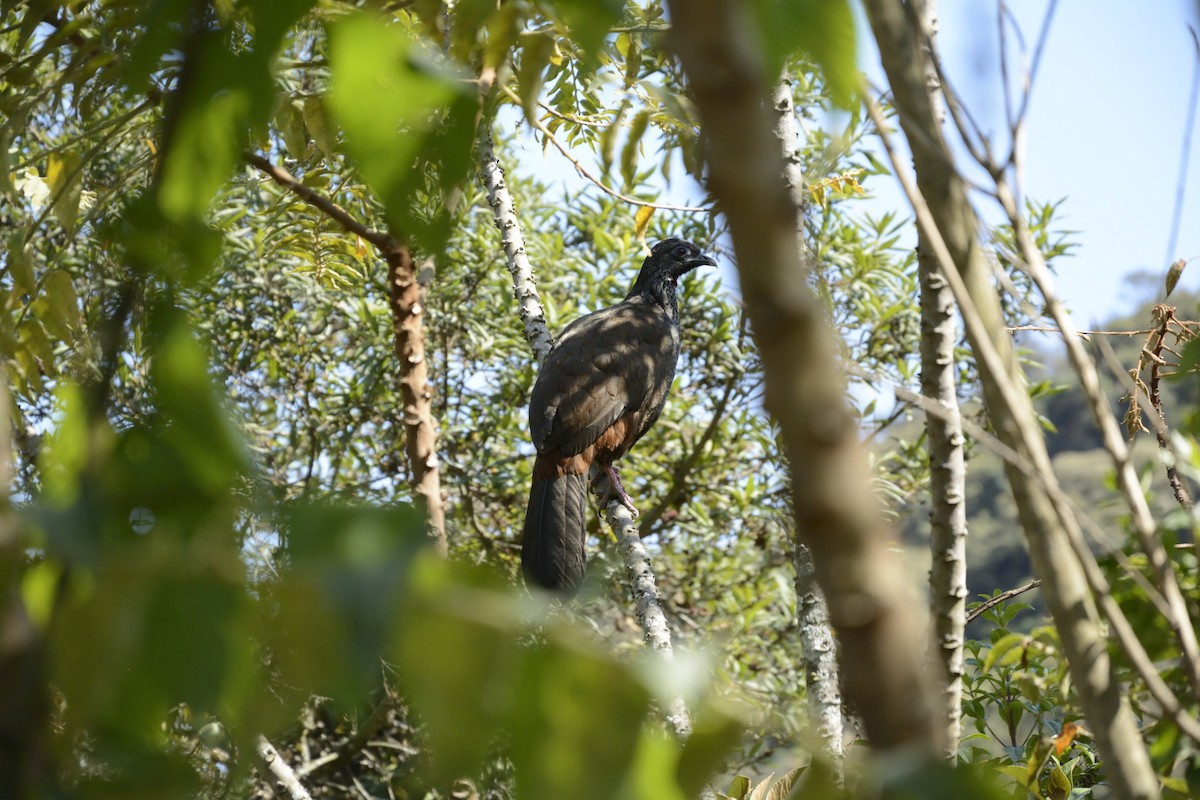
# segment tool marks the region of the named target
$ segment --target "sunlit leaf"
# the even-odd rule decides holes
[[[80,155],[73,151],[51,153],[48,159],[47,180],[53,200],[53,213],[67,231],[73,231],[78,217],[82,187],[82,160]]]

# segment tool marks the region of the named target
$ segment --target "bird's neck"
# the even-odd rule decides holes
[[[667,279],[651,281],[637,281],[631,289],[626,299],[633,299],[637,298],[660,306],[667,312],[673,321],[678,322],[679,316],[677,293],[677,286],[674,280]]]

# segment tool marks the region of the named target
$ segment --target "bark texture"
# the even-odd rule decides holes
[[[424,349],[424,335],[421,321],[427,287],[418,280],[409,248],[400,238],[387,233],[369,229],[330,199],[303,184],[287,171],[255,153],[244,153],[245,161],[332,219],[348,232],[356,234],[373,245],[387,263],[390,307],[393,319],[394,347],[400,375],[398,382],[403,402],[402,420],[405,430],[405,447],[412,477],[412,489],[425,503],[429,532],[439,553],[445,556],[447,548],[438,463],[436,453],[436,428],[432,414],[432,388],[429,384]]]
[[[1158,797],[1159,787],[1145,746],[1113,670],[1095,604],[1080,563],[1072,551],[1070,538],[1079,526],[1069,509],[1051,499],[1058,489],[1028,395],[1021,386],[1021,376],[1005,328],[987,259],[979,243],[980,226],[968,201],[965,184],[956,171],[927,88],[926,56],[920,45],[919,25],[909,16],[914,8],[897,0],[866,0],[865,7],[893,93],[902,128],[912,149],[918,185],[936,228],[925,233],[945,244],[945,268],[957,270],[963,295],[956,293],[973,350],[977,354],[986,407],[999,439],[1032,466],[1036,478],[1007,462],[1005,467],[1046,602],[1055,620],[1089,726],[1105,758],[1105,773],[1118,797]]]
[[[925,682],[919,627],[913,613],[913,598],[887,547],[889,533],[869,486],[869,471],[844,394],[844,383],[836,357],[836,345],[818,301],[807,284],[796,234],[796,207],[783,176],[784,162],[773,134],[774,120],[759,46],[744,3],[733,0],[675,0],[669,3],[672,22],[670,41],[681,59],[708,143],[709,185],[729,221],[746,308],[763,357],[766,407],[779,423],[791,474],[791,491],[798,533],[812,551],[816,573],[842,646],[845,692],[862,717],[868,737],[878,749],[909,747],[933,751],[940,743],[941,730]]]
[[[811,551],[797,540],[793,549],[798,623],[805,669],[808,712],[826,752],[836,760],[841,759],[844,751],[842,705],[836,646],[830,626],[828,607],[816,579]],[[795,228],[798,246],[803,257],[808,257],[804,236],[805,229],[803,204],[804,186],[799,145],[799,130],[794,109],[792,81],[786,74],[777,84],[772,99],[776,117],[774,132],[784,157],[784,176],[796,211]]]
[[[495,154],[492,133],[486,129],[480,137],[479,154],[481,179],[487,192],[488,202],[493,212],[494,222],[500,234],[509,270],[513,278],[514,294],[518,304],[518,312],[523,324],[525,335],[540,365],[552,346],[553,338],[548,330],[542,305],[525,248],[524,239],[513,201],[504,179],[504,171]]]
[[[925,415],[930,470],[930,542],[931,558],[930,591],[933,650],[938,668],[947,733],[946,756],[955,759],[961,732],[966,602],[966,524],[964,439],[958,402],[954,351],[958,335],[953,295],[926,235],[918,231],[917,249],[921,323],[920,352],[922,394],[945,411],[939,415]],[[945,120],[940,83],[929,59],[926,65],[927,90],[938,126]],[[929,47],[934,47],[936,27],[936,1],[925,0],[921,14],[922,32]]]
[[[387,263],[390,306],[393,320],[394,351],[400,369],[399,386],[403,404],[402,417],[405,430],[405,448],[412,476],[412,489],[424,502],[431,536],[439,553],[445,555],[447,551],[443,503],[441,494],[439,466],[436,451],[436,429],[432,413],[432,387],[428,380],[422,320],[427,289],[418,279],[409,247],[392,239],[381,251]]]
[[[666,663],[674,663],[673,648],[670,628],[661,604],[661,600],[649,556],[630,511],[619,502],[613,501],[606,507],[606,518],[616,537],[626,568],[635,604],[635,615],[644,632],[644,641],[653,654]],[[682,697],[676,694],[668,698],[665,716],[668,725],[677,738],[684,740],[692,734],[692,723],[689,712]]]

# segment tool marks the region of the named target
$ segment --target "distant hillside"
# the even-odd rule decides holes
[[[1101,446],[1101,439],[1065,357],[1053,351],[1053,340],[1042,334],[1038,339],[1024,338],[1021,344],[1037,350],[1036,359],[1045,365],[1040,374],[1031,374],[1031,381],[1048,380],[1065,388],[1038,401],[1038,410],[1055,430],[1046,437],[1056,474],[1064,489],[1089,516],[1119,544],[1124,536],[1120,520],[1125,512],[1113,485],[1111,460]],[[974,446],[969,459],[966,497],[968,518],[968,587],[971,601],[980,595],[1019,586],[1033,575],[1013,500],[999,458],[981,446]],[[1161,383],[1167,420],[1174,427],[1195,426],[1200,416],[1200,378],[1190,377]],[[908,547],[912,561],[928,569],[928,499],[924,499],[902,511],[898,524],[902,540]],[[1162,514],[1175,507],[1160,464],[1153,435],[1141,434],[1135,446],[1136,462],[1149,473],[1153,508]],[[1132,314],[1102,323],[1103,330],[1142,330],[1151,326],[1150,303],[1144,303]],[[1108,337],[1117,359],[1127,369],[1134,364],[1146,337],[1142,336]],[[1124,415],[1123,388],[1107,372],[1104,389],[1119,420]],[[1200,299],[1195,295],[1172,296],[1182,318],[1200,319]],[[1093,346],[1103,364],[1103,357],[1093,336]],[[1037,602],[1033,592],[1026,601]]]

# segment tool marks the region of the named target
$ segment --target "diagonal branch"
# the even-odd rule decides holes
[[[373,244],[388,266],[389,305],[393,322],[394,350],[399,370],[398,388],[403,401],[402,417],[406,453],[410,468],[412,490],[424,502],[430,536],[438,553],[445,555],[447,551],[444,513],[436,448],[436,431],[432,411],[432,390],[429,384],[422,322],[427,286],[419,280],[408,244],[391,232],[380,232],[368,228],[327,197],[305,185],[287,171],[255,153],[247,152],[243,156],[246,162],[336,222],[345,230]]]

